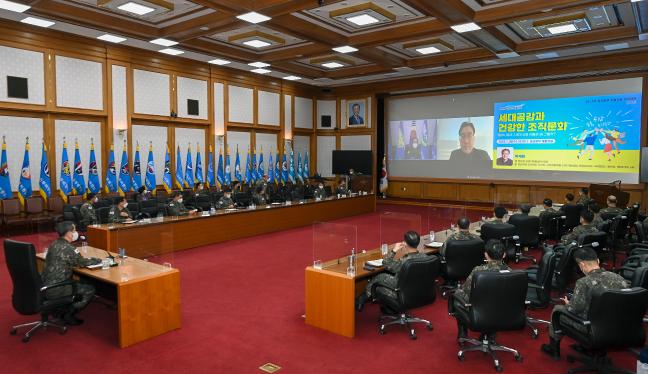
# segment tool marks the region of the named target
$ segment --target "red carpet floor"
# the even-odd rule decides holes
[[[447,313],[446,301],[440,298],[432,305],[415,310],[413,314],[434,321],[434,331],[417,326],[418,340],[412,342],[405,331],[395,327],[382,337],[377,327],[378,307],[370,304],[357,317],[357,337],[351,340],[306,325],[301,317],[304,311],[304,268],[312,262],[312,227],[297,229],[180,252],[172,259],[173,265],[181,270],[183,328],[126,349],[116,347],[116,313],[97,303],[91,304],[81,315],[87,321],[83,326],[71,328],[65,336],[52,331],[38,332],[27,345],[18,337],[0,333],[0,361],[6,373],[85,373],[89,370],[95,373],[260,373],[259,366],[270,361],[282,367],[281,373],[385,373],[399,371],[403,373],[450,373],[495,372],[488,357],[478,353],[468,353],[464,362],[457,361],[456,323]],[[506,373],[545,373],[564,372],[571,366],[564,360],[554,363],[539,352],[540,344],[548,339],[546,330],[542,329],[539,340],[532,340],[528,331],[502,333],[497,337],[500,343],[519,349],[524,358],[522,363],[515,362],[512,355],[499,354]],[[421,214],[421,231],[445,227],[464,212],[456,209],[429,209],[420,207],[382,205],[379,210]],[[18,315],[11,307],[11,283],[3,258],[0,254],[0,328],[8,332],[12,325],[35,319]],[[336,221],[357,226],[359,250],[379,246],[379,215],[375,213]],[[634,369],[636,360],[628,352],[616,352],[612,356],[616,363],[628,369]],[[39,240],[41,248],[53,235],[23,236],[17,239]],[[548,319],[549,310],[530,313]],[[474,220],[484,213],[466,211]],[[563,352],[570,352],[567,339],[563,344]]]

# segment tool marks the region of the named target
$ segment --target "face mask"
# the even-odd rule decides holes
[[[77,241],[79,237],[79,235],[77,231],[74,231],[72,234],[72,241]]]
[[[319,189],[323,189],[323,186],[321,185],[320,184]]]
[[[92,202],[95,204],[98,203],[98,199],[96,198],[94,199],[93,200]]]
[[[128,203],[124,203],[123,206],[123,208],[126,208],[128,205]]]
[[[181,198],[177,200],[179,201],[177,202],[182,203],[183,201],[183,199]]]

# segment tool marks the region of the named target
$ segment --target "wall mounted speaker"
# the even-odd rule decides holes
[[[188,115],[194,115],[198,116],[199,114],[199,100],[189,99],[187,99],[187,109]]]
[[[7,76],[7,95],[9,98],[28,99],[28,79],[21,77]]]
[[[322,115],[321,118],[321,127],[324,128],[330,128],[331,126],[331,116],[329,115]]]

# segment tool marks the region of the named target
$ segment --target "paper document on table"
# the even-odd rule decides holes
[[[383,266],[383,259],[379,259],[375,260],[371,260],[366,262],[368,264],[375,267],[379,267]]]
[[[434,241],[435,242],[426,243],[425,246],[428,247],[435,248],[439,248],[443,246],[443,244],[442,242],[438,242]]]
[[[133,224],[138,222],[138,220],[134,220],[130,219],[131,220],[127,220],[122,223],[126,224]]]

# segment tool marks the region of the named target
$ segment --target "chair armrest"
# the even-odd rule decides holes
[[[53,284],[48,286],[44,286],[40,288],[41,293],[43,293],[48,290],[55,288],[67,286],[72,286],[73,288],[73,294],[76,293],[76,289],[77,287],[76,282],[69,280]]]
[[[582,318],[574,313],[570,312],[570,311],[565,309],[565,310],[554,311],[554,312],[564,316],[576,323],[586,326],[587,326],[591,325],[591,321],[582,319]]]
[[[535,284],[536,283],[528,283],[528,288],[531,288],[543,290],[544,288],[543,286]]]

